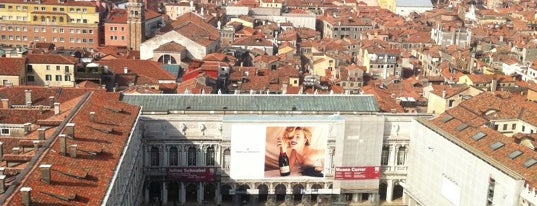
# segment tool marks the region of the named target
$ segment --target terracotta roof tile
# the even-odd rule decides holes
[[[26,59],[24,58],[8,58],[0,57],[0,75],[16,76],[20,76],[24,71],[26,64]]]
[[[69,65],[73,64],[73,65],[77,63],[77,59],[75,58],[57,54],[28,54],[27,57],[27,63],[30,64],[69,64]]]
[[[140,108],[119,101],[117,95],[101,92],[93,92],[78,110],[77,115],[70,121],[75,124],[75,139],[67,139],[67,145],[76,144],[81,148],[96,148],[102,151],[91,155],[87,152],[79,150],[77,158],[66,157],[58,153],[59,149],[59,141],[55,141],[43,154],[42,158],[33,166],[29,174],[21,183],[19,187],[32,187],[32,201],[38,205],[65,205],[67,200],[69,205],[97,205],[101,204],[112,179],[114,169],[117,164],[133,125],[137,118]],[[104,124],[118,132],[108,133],[96,132],[92,129],[83,126],[90,122],[88,112],[96,112],[96,122]],[[44,183],[40,177],[40,171],[36,168],[41,164],[51,164],[51,184]],[[21,194],[16,192],[6,201],[6,205],[21,205]],[[123,112],[115,112],[105,108],[108,107],[121,108]]]

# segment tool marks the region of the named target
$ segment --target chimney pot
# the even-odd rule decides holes
[[[56,102],[55,104],[54,102],[54,113],[55,115],[59,115],[60,113],[60,103]]]
[[[128,72],[128,67],[124,67],[124,74],[127,74]]]
[[[67,154],[66,151],[66,136],[65,134],[61,134],[59,135],[60,139],[60,153],[65,156]]]
[[[22,195],[22,205],[25,206],[30,206],[31,204],[31,187],[22,187],[20,190],[20,191]]]
[[[33,140],[34,147],[34,151],[37,152],[39,148],[39,145],[40,141],[36,140],[34,142]]]
[[[69,152],[70,156],[70,157],[75,158],[76,158],[77,154],[77,145],[75,144],[73,145],[71,145],[70,148]]]
[[[38,107],[39,111],[39,114],[43,114],[43,105],[39,105]]]
[[[54,96],[50,96],[49,99],[50,107],[54,107],[55,99],[55,97]]]
[[[4,99],[0,100],[2,101],[2,108],[6,109],[11,107],[9,99]]]
[[[25,98],[26,106],[29,108],[31,108],[32,102],[31,90],[25,90]]]
[[[75,123],[70,123],[66,124],[66,134],[69,138],[74,139],[75,137],[75,130],[74,132],[75,127]]]
[[[90,112],[90,122],[95,122],[95,112]]]
[[[0,194],[6,193],[5,192],[6,187],[5,185],[5,181],[6,175],[0,175]]]
[[[39,138],[39,140],[45,140],[45,129],[43,128],[38,128]]]
[[[24,133],[27,134],[31,131],[31,128],[32,124],[30,123],[25,123],[24,126]]]
[[[39,166],[41,173],[41,181],[46,182],[44,183],[50,184],[51,182],[51,166],[53,165],[47,164],[42,164]]]
[[[13,147],[12,150],[13,154],[14,154],[18,155],[20,152],[20,147]]]

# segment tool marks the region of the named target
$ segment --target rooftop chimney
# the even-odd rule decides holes
[[[90,117],[90,122],[95,122],[95,112],[91,112],[89,113]]]
[[[73,145],[71,145],[69,151],[70,157],[75,158],[76,158],[77,154],[77,145],[75,144]]]
[[[497,90],[498,80],[494,79],[492,79],[491,83],[490,87],[491,85],[491,92],[495,92]]]
[[[45,128],[38,128],[37,131],[38,129],[39,136],[39,140],[45,140]]]
[[[58,102],[54,103],[54,113],[55,115],[59,115],[60,111],[60,103],[56,103]]]
[[[74,132],[75,127],[75,123],[70,123],[66,124],[66,134],[69,138],[74,139],[75,137],[75,130]]]
[[[54,107],[55,97],[54,96],[50,96],[49,99],[50,107]]]
[[[25,90],[25,100],[26,106],[27,108],[31,108],[32,104],[31,90]]]
[[[27,134],[31,131],[31,128],[32,124],[30,123],[24,123],[24,133]]]
[[[43,105],[40,105],[38,106],[39,114],[43,114]]]
[[[22,187],[20,190],[22,198],[22,205],[25,206],[30,206],[31,204],[31,187]]]
[[[33,140],[34,147],[34,151],[37,152],[39,148],[39,145],[40,141],[39,140],[35,140],[34,142]]]
[[[446,90],[443,90],[442,93],[442,98],[444,98],[445,100],[446,96]]]
[[[53,165],[47,164],[42,164],[39,166],[41,173],[41,181],[46,182],[44,183],[50,184],[51,182],[51,166]]]
[[[124,74],[127,74],[128,72],[128,67],[124,67]]]
[[[5,192],[6,187],[5,185],[5,181],[6,175],[0,175],[0,194],[6,193]]]
[[[65,134],[61,134],[59,135],[60,139],[60,153],[65,156],[67,154],[66,151],[66,136]]]
[[[20,147],[13,147],[12,149],[12,153],[16,155],[18,155],[20,152]]]
[[[6,167],[0,167],[0,175],[4,175],[5,173],[4,174],[5,168]]]
[[[0,100],[2,101],[2,108],[6,109],[11,107],[10,102],[10,100],[8,99],[4,99]]]

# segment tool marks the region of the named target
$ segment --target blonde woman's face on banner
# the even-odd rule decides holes
[[[298,129],[288,134],[288,139],[290,148],[294,150],[299,153],[302,153],[306,144],[307,140],[305,137],[304,131],[300,129]]]

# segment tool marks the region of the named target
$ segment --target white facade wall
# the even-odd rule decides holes
[[[476,156],[465,149],[460,147],[424,125],[414,120],[413,125],[412,133],[410,137],[410,149],[408,159],[408,173],[407,180],[405,184],[405,193],[422,205],[486,205],[489,182],[489,178],[493,178],[496,182],[494,190],[493,204],[505,206],[512,205],[519,205],[519,196],[524,187],[524,181],[519,177],[513,177],[505,173]]]
[[[133,125],[133,129],[129,138],[126,143],[125,148],[118,164],[115,170],[114,176],[107,190],[107,193],[103,201],[102,205],[112,206],[119,205],[142,205],[143,190],[142,186],[144,182],[143,161],[140,160],[143,160],[142,135],[138,125],[139,120]]]
[[[214,43],[206,47],[197,43],[197,42],[193,41],[174,31],[170,31],[162,35],[156,36],[142,43],[140,47],[140,59],[145,60],[153,58],[153,50],[168,42],[174,41],[183,46],[188,50],[187,55],[188,57],[198,59],[203,59],[208,53],[216,51],[219,41],[214,41]]]
[[[396,11],[395,13],[404,17],[406,17],[413,12],[415,12],[419,14],[428,11],[432,10],[434,8],[431,6],[432,7],[414,6],[415,7],[409,6],[396,6]]]
[[[255,16],[256,19],[260,19],[267,20],[275,22],[288,22],[292,23],[294,27],[304,27],[312,29],[314,29],[315,31],[316,17],[314,14],[299,14],[301,15],[283,13],[281,16]]]

